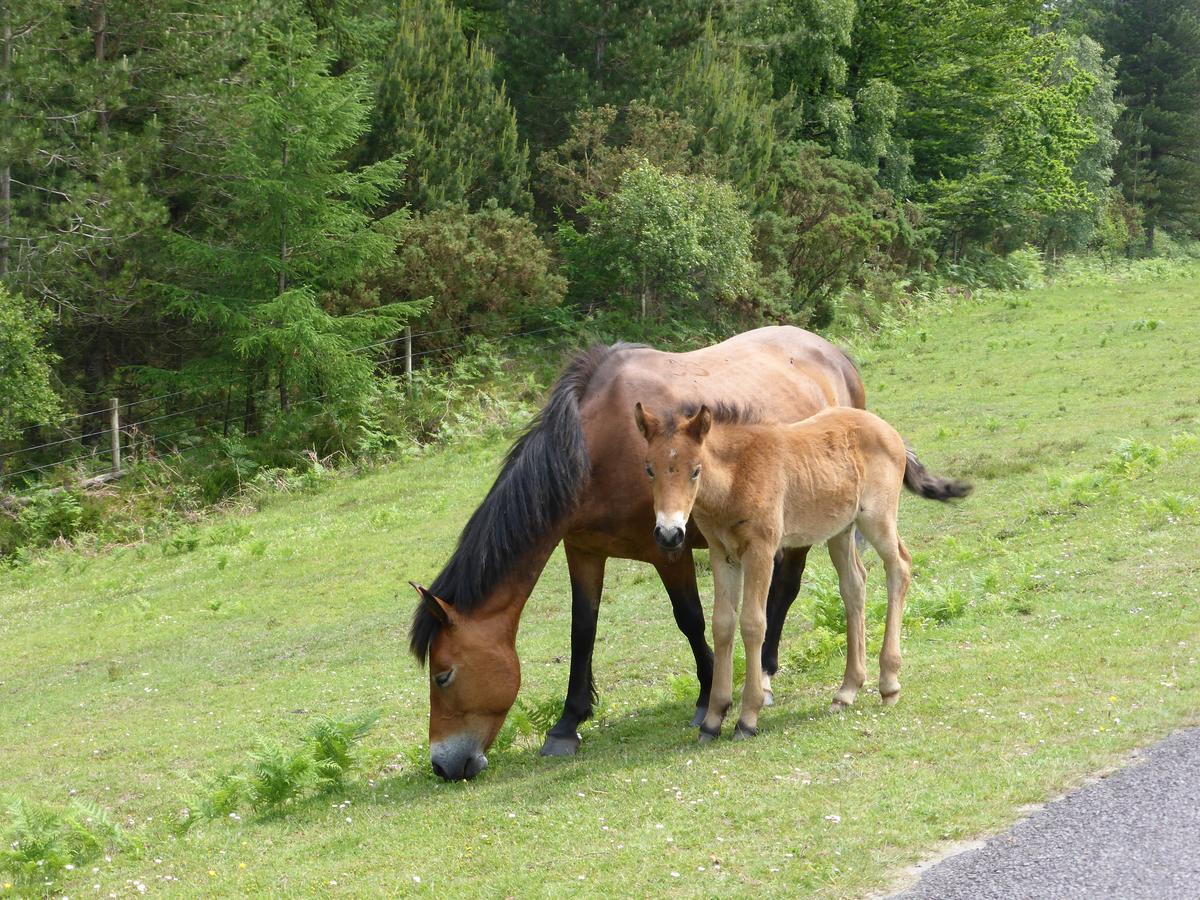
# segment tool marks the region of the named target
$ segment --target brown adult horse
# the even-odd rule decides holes
[[[857,370],[843,352],[815,334],[782,325],[748,332],[711,347],[685,353],[669,353],[627,344],[593,348],[577,355],[557,382],[539,416],[512,447],[492,488],[466,525],[453,555],[428,590],[417,588],[422,597],[414,616],[410,646],[420,661],[429,660],[431,764],[446,779],[472,778],[488,764],[485,755],[517,696],[521,673],[514,642],[522,609],[556,544],[564,543],[572,591],[571,667],[563,715],[548,735],[542,753],[552,755],[574,754],[580,742],[576,727],[592,713],[594,687],[591,662],[606,558],[641,559],[655,566],[667,590],[678,626],[691,644],[700,685],[695,726],[708,708],[713,656],[707,645],[691,550],[705,545],[694,529],[688,543],[667,554],[652,538],[653,496],[641,469],[645,445],[629,413],[636,400],[651,400],[664,409],[690,403],[753,404],[780,421],[798,421],[828,406],[864,406],[866,396]],[[778,642],[786,613],[797,592],[808,548],[787,548],[775,561],[762,668],[768,676],[776,672]]]
[[[923,497],[945,501],[970,494],[970,485],[930,474],[888,422],[859,408],[829,408],[795,424],[763,423],[752,411],[726,406],[674,413],[662,419],[638,403],[633,417],[646,442],[645,471],[653,485],[656,541],[667,550],[682,544],[691,518],[708,542],[714,582],[713,635],[716,654],[709,710],[699,729],[701,743],[716,737],[732,701],[733,636],[744,586],[740,623],[747,662],[735,739],[755,735],[764,698],[759,664],[765,634],[767,598],[776,548],[827,542],[847,614],[847,656],[845,676],[831,707],[836,711],[852,704],[865,679],[865,571],[853,539],[855,526],[881,557],[886,572],[888,604],[880,663],[879,691],[886,706],[899,699],[900,631],[905,596],[911,579],[911,557],[896,529],[901,485]]]

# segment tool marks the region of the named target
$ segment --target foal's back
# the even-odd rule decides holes
[[[774,448],[786,486],[779,496],[783,525],[782,544],[789,546],[812,546],[846,530],[862,513],[894,514],[903,482],[906,446],[897,431],[878,416],[860,409],[833,407],[800,422],[775,429]]]

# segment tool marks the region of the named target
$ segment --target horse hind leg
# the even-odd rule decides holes
[[[898,701],[901,687],[898,675],[902,664],[900,637],[905,599],[911,580],[911,555],[897,533],[895,513],[860,523],[867,538],[879,553],[885,568],[888,596],[885,630],[880,657],[880,671],[879,688],[883,705],[892,706]]]
[[[777,555],[773,569],[767,602],[766,629],[762,653],[764,705],[769,706],[774,704],[772,679],[778,670],[778,660],[779,646],[786,617],[798,594],[809,548],[786,548]]]
[[[846,667],[842,685],[835,694],[830,707],[831,712],[840,712],[853,703],[865,680],[866,672],[865,653],[865,585],[866,571],[857,551],[853,527],[828,540],[828,550],[839,579],[839,588],[846,614],[846,640],[847,650]]]

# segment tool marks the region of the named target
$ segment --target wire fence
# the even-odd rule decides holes
[[[0,490],[12,491],[33,486],[27,477],[52,470],[67,470],[80,478],[120,469],[120,447],[133,450],[139,456],[177,451],[182,437],[210,438],[215,427],[226,433],[231,425],[245,420],[242,412],[231,415],[235,389],[242,389],[241,401],[246,401],[246,377],[240,376],[225,382],[172,391],[66,416],[56,422],[30,426],[40,431],[57,428],[67,430],[80,420],[107,414],[113,418],[106,427],[78,428],[78,433],[0,453]],[[402,349],[375,360],[376,368],[385,371],[402,363],[411,389],[426,375],[444,375],[463,364],[464,357],[439,362],[439,357],[485,342],[503,345],[534,336],[568,331],[566,322],[536,328],[492,333],[490,329],[521,324],[520,316],[502,320],[412,332],[353,348],[351,352],[374,353],[402,342]],[[211,395],[222,390],[226,396],[160,414],[164,402],[189,395]],[[467,339],[447,345],[413,350],[414,342],[439,336],[476,332]],[[161,435],[145,426],[158,425],[191,416],[188,426]],[[315,396],[290,398],[293,417],[297,406],[326,402],[332,395],[328,392]],[[220,421],[201,422],[196,417],[224,406],[225,414]],[[254,409],[267,390],[250,391]],[[134,409],[153,411],[154,415],[140,417],[131,414]],[[300,421],[313,422],[325,411],[318,410]],[[44,459],[51,448],[62,448],[51,453],[61,458]]]

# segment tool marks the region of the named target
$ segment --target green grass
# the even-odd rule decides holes
[[[1043,289],[1020,298],[966,303],[857,349],[873,408],[899,427],[934,471],[978,482],[968,502],[949,508],[905,497],[901,525],[917,569],[906,626],[902,701],[885,712],[868,685],[854,710],[835,718],[824,711],[840,677],[841,651],[825,626],[836,623],[836,586],[824,552],[813,552],[810,577],[783,639],[785,665],[757,741],[700,748],[685,723],[691,712],[691,658],[648,566],[611,561],[595,662],[604,707],[574,760],[539,759],[537,729],[566,687],[569,611],[565,566],[556,554],[527,607],[519,639],[524,703],[490,769],[472,784],[441,784],[427,772],[422,752],[428,686],[406,651],[407,622],[415,600],[405,581],[433,577],[501,459],[503,442],[485,441],[431,453],[316,494],[279,499],[260,512],[196,527],[180,539],[91,555],[52,551],[0,576],[0,793],[64,811],[75,798],[101,806],[136,842],[58,877],[54,887],[66,894],[136,894],[138,883],[162,895],[316,894],[552,895],[718,894],[861,896],[942,843],[1005,827],[1025,804],[1044,799],[1194,717],[1200,681],[1196,476],[1200,463],[1200,329],[1196,277],[1161,282]],[[348,720],[381,710],[364,752],[386,757],[333,793],[299,794],[280,810],[198,823],[183,835],[173,826],[190,792],[242,764],[262,741],[296,747],[322,715]],[[883,574],[868,557],[872,636],[877,651]]]

